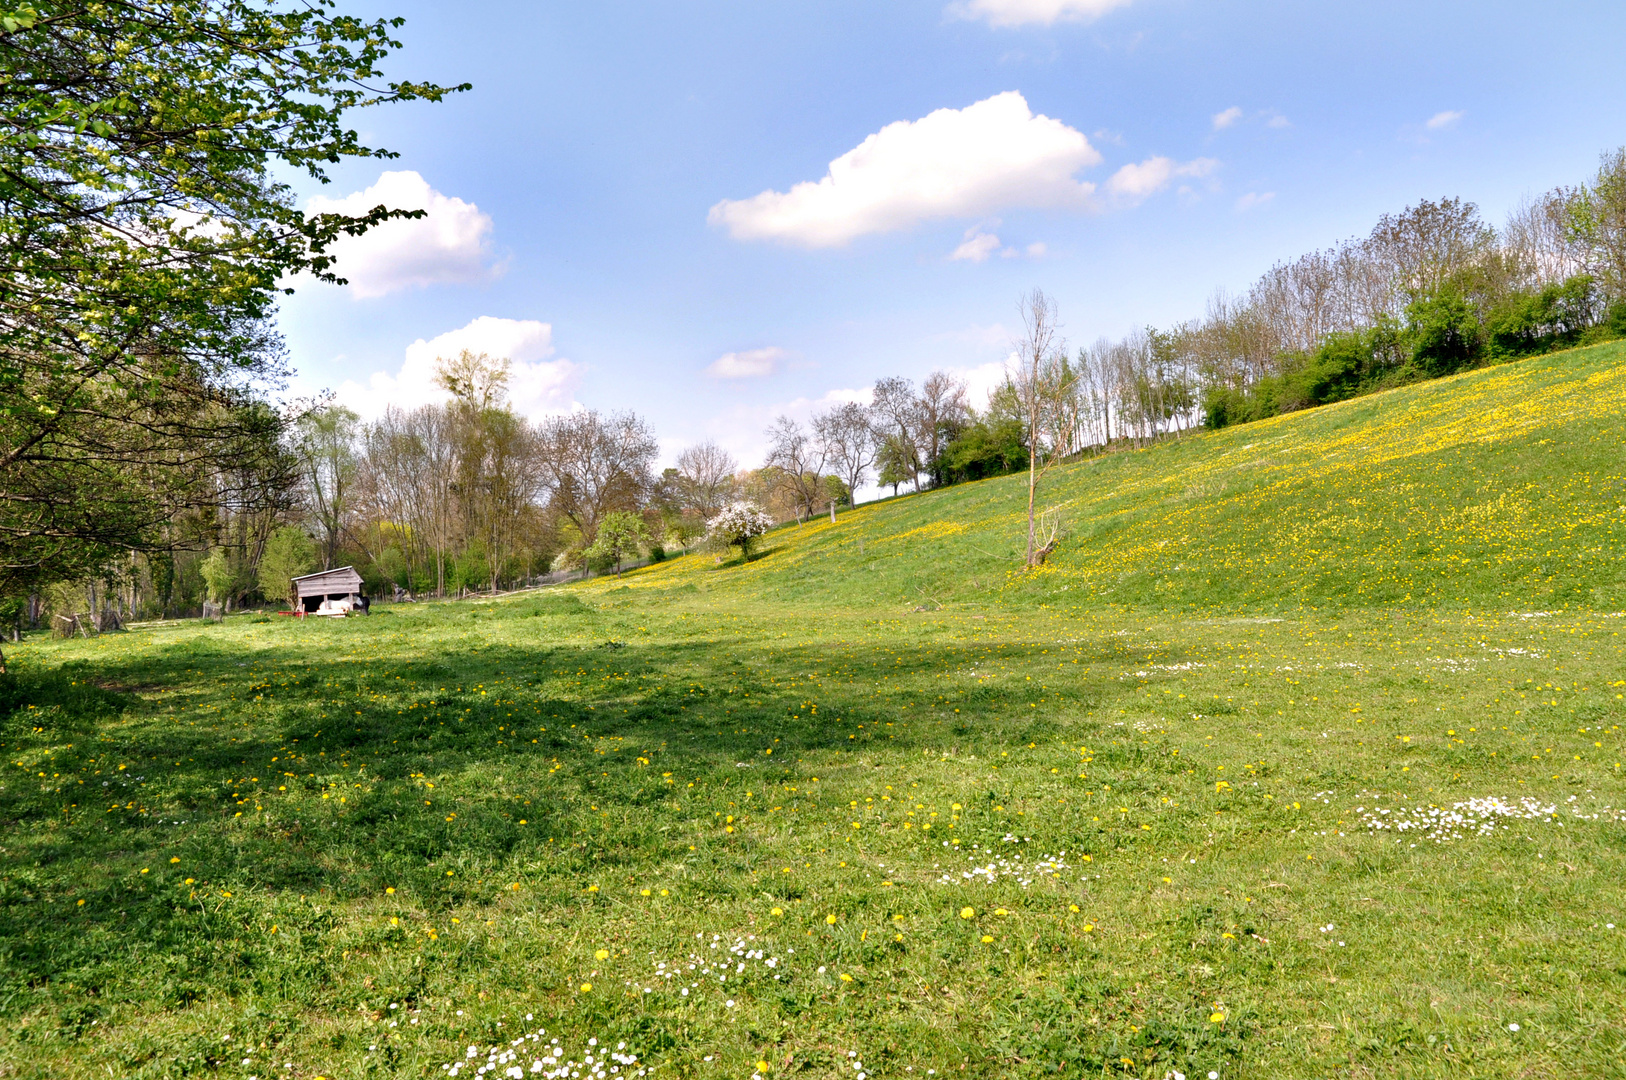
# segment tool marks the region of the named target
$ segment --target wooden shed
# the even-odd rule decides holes
[[[343,615],[353,611],[367,612],[368,602],[362,594],[363,585],[361,576],[351,565],[293,578],[293,582],[298,592],[300,610],[305,613],[329,615]]]

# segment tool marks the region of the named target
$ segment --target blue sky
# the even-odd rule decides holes
[[[427,400],[433,355],[465,346],[514,354],[516,405],[533,414],[564,408],[632,409],[650,418],[668,450],[713,438],[754,466],[771,417],[858,395],[879,376],[955,368],[986,384],[1007,351],[1020,294],[1041,286],[1058,300],[1067,337],[1076,344],[1198,315],[1215,288],[1241,290],[1274,262],[1370,229],[1378,214],[1449,194],[1473,200],[1497,224],[1522,195],[1587,178],[1603,149],[1626,143],[1626,81],[1619,76],[1626,4],[1196,3],[1185,0],[1008,0],[639,4],[347,2],[354,13],[406,17],[393,67],[401,76],[475,85],[444,103],[383,108],[354,115],[363,136],[401,157],[339,166],[326,188],[300,183],[300,198],[428,207],[428,222],[359,242],[340,262],[353,287],[302,285],[280,318],[302,392],[326,386],[364,412]]]

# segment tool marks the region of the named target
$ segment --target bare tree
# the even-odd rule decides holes
[[[653,479],[652,470],[659,444],[646,422],[631,412],[603,414],[588,410],[555,417],[542,424],[538,446],[545,474],[551,485],[554,507],[576,526],[587,543],[596,536],[597,524],[604,514],[613,510],[636,510]]]
[[[919,450],[923,465],[929,470],[934,470],[932,478],[935,484],[939,477],[941,456],[948,443],[965,427],[969,414],[965,383],[946,372],[938,371],[926,378],[915,404],[915,443]]]
[[[876,426],[886,433],[881,441],[894,440],[893,448],[905,473],[911,478],[912,486],[918,491],[920,487],[920,449],[915,438],[920,426],[919,404],[910,381],[899,377],[888,377],[877,380],[872,394],[871,410],[876,418]]]
[[[837,469],[849,492],[849,498],[856,506],[856,493],[866,479],[875,460],[878,444],[868,410],[854,402],[848,402],[814,418],[814,432],[829,463]],[[831,506],[832,522],[835,516],[835,505],[832,499]]]
[[[1053,548],[1049,542],[1041,547],[1036,541],[1036,496],[1040,480],[1059,457],[1056,427],[1064,415],[1063,404],[1076,377],[1066,360],[1064,343],[1059,336],[1059,322],[1055,302],[1041,290],[1036,289],[1018,304],[1025,332],[1016,347],[1009,378],[1021,404],[1029,449],[1029,467],[1026,564],[1031,567],[1039,565]]]
[[[1496,232],[1479,219],[1477,205],[1451,197],[1436,202],[1425,200],[1399,214],[1381,216],[1370,237],[1371,252],[1388,267],[1395,288],[1408,301],[1436,294],[1447,281],[1478,263],[1495,246]]]
[[[771,445],[766,465],[774,471],[776,481],[792,498],[799,522],[817,513],[819,501],[827,497],[822,476],[826,452],[819,440],[811,438],[801,424],[781,415],[767,432]]]
[[[711,441],[686,448],[678,457],[677,468],[681,497],[686,509],[704,520],[709,520],[733,499],[735,488],[734,474],[738,471],[738,464],[726,451]]]

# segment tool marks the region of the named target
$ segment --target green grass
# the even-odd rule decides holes
[[[0,693],[0,1076],[444,1077],[441,1066],[543,1028],[577,1052],[591,1036],[675,1077],[854,1077],[977,1077],[1626,1076],[1626,671],[1607,564],[1619,562],[1618,353],[1591,349],[1072,468],[1055,477],[1075,528],[1056,565],[1037,575],[1010,573],[1012,479],[862,508],[839,523],[781,531],[749,567],[695,556],[612,580],[499,601],[378,607],[370,619],[155,625],[90,641],[32,641],[8,652],[17,673]],[[1554,810],[1443,840],[1368,825],[1489,796]],[[1371,538],[1339,548],[1393,577],[1379,596],[1335,575],[1330,524],[1313,543],[1294,537],[1351,497]],[[737,941],[763,953],[721,984],[686,971],[690,952],[710,963]],[[1320,457],[1298,448],[1343,424],[1351,439]],[[1546,421],[1589,385],[1592,412]],[[1430,578],[1444,544],[1474,559]],[[1500,407],[1537,417],[1484,432]],[[1143,534],[1189,530],[1174,554]],[[1449,508],[1490,503],[1469,530]]]

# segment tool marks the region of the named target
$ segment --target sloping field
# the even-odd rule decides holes
[[[1025,533],[1026,476],[1002,478],[861,507],[832,527],[826,521],[774,533],[767,556],[747,569],[716,572],[709,558],[684,560],[626,580],[628,584],[658,586],[711,582],[785,600],[904,604],[1106,603],[1159,608],[1403,605],[1617,607],[1626,605],[1626,342],[1523,361],[1053,470],[1042,487],[1040,506],[1061,506],[1068,533],[1058,556],[1035,576],[1010,572]]]

